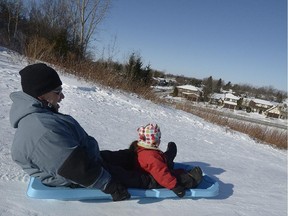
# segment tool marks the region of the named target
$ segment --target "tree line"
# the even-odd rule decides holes
[[[123,64],[112,61],[110,56],[106,61],[101,57],[95,60],[95,54],[89,51],[90,44],[95,40],[97,28],[106,16],[111,6],[111,0],[53,0],[29,1],[25,6],[21,0],[0,0],[0,45],[4,46],[16,51],[32,59],[37,59],[63,66],[68,69],[87,79],[101,80],[106,84],[121,87],[119,83],[125,81],[127,90],[135,91],[139,85],[146,87],[151,84],[152,70],[149,65],[144,67],[141,55],[134,53],[130,54],[127,62]]]
[[[83,58],[87,57],[87,49],[93,35],[100,22],[103,20],[110,6],[110,0],[54,0],[28,1],[25,6],[22,0],[0,0],[0,29],[1,35],[0,40],[1,44],[9,47],[22,53],[28,52],[29,46],[35,46],[39,43],[47,43],[57,57],[65,58],[69,55],[74,55],[78,58]]]
[[[261,87],[256,87],[249,84],[234,84],[230,82],[230,81],[226,83],[222,78],[218,79],[213,79],[212,75],[203,79],[190,78],[182,76],[177,76],[169,74],[169,77],[173,77],[176,79],[177,83],[182,85],[187,84],[195,86],[202,89],[202,93],[201,98],[204,101],[209,101],[212,94],[215,93],[220,93],[223,91],[232,91],[236,95],[243,98],[248,97],[252,98],[256,98],[280,103],[287,99],[287,92],[278,90],[271,86]],[[163,77],[166,75],[162,74],[161,76]]]

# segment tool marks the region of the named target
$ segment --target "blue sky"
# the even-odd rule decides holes
[[[99,29],[97,46],[98,50],[104,49],[107,56],[113,55],[113,60],[121,62],[127,61],[129,55],[133,52],[139,53],[145,65],[150,64],[152,68],[171,74],[202,79],[211,76],[215,79],[223,79],[226,83],[230,81],[234,84],[249,84],[256,87],[271,86],[280,90],[287,90],[287,0],[282,0],[112,0],[112,8]],[[110,55],[108,49],[113,47],[113,40],[116,45]]]

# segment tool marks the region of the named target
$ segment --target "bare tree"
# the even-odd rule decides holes
[[[17,33],[19,20],[20,13],[22,9],[23,6],[22,1],[18,0],[11,0],[3,3],[6,5],[7,15],[8,15],[7,20],[7,29],[8,37],[9,41],[11,41],[11,37],[15,38]]]
[[[14,28],[13,38],[16,38],[16,36],[18,28],[19,19],[20,13],[22,10],[23,5],[22,1],[18,0],[16,2],[15,8],[14,19],[15,23]]]
[[[91,38],[99,24],[104,18],[110,6],[110,0],[73,0],[74,3],[76,7],[74,7],[74,11],[75,21],[74,23],[77,27],[77,36],[80,49],[81,50],[83,54],[85,54]]]
[[[73,19],[71,11],[71,2],[68,0],[56,0],[52,1],[50,0],[47,0],[43,1],[43,9],[45,12],[45,18],[50,27],[54,29],[66,29],[71,30],[68,28],[71,28],[72,22],[71,20]]]
[[[54,31],[56,30],[66,33],[70,43],[74,50],[76,49],[79,56],[82,57],[86,57],[87,52],[87,48],[96,29],[104,18],[107,12],[110,7],[111,0],[43,0],[37,3],[41,6],[40,7],[35,4],[35,7],[40,11],[42,20],[41,21],[44,26],[47,26]],[[49,29],[42,29],[43,31],[48,30]],[[29,0],[32,2],[35,0]]]
[[[103,48],[102,50],[101,59],[104,60],[106,59],[108,62],[108,63],[112,63],[113,62],[113,58],[117,55],[119,51],[117,47],[117,37],[118,36],[114,35],[110,42],[110,44],[108,44],[107,49]],[[107,54],[107,58],[106,56]]]

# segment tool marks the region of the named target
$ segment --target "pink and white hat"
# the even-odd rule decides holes
[[[160,128],[157,124],[153,124],[149,123],[148,125],[144,126],[142,126],[139,128],[137,130],[139,134],[138,145],[143,147],[146,148],[158,149],[159,145],[160,145],[161,133]]]

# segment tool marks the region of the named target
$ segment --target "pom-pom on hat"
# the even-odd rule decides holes
[[[160,128],[157,124],[153,124],[149,123],[149,124],[145,126],[141,126],[141,127],[137,129],[139,135],[138,144],[138,145],[143,147],[146,148],[158,149],[159,145],[160,145],[161,133]]]
[[[49,92],[58,87],[62,85],[62,83],[56,71],[52,68],[43,63],[36,63],[38,64],[28,65],[18,73],[21,75],[21,83],[23,92],[24,92],[36,98],[44,94]]]

